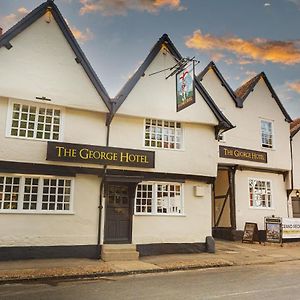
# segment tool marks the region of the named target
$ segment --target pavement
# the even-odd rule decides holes
[[[216,253],[177,254],[140,257],[139,261],[119,261],[105,262],[101,260],[83,259],[41,259],[10,261],[0,261],[0,284],[11,283],[37,281],[41,282],[46,281],[83,279],[87,279],[120,275],[124,275],[144,273],[165,272],[180,270],[240,266],[246,265],[273,264],[280,262],[300,260],[300,242],[288,243],[282,245],[274,244],[261,244],[255,243],[251,244],[239,242],[216,240]]]

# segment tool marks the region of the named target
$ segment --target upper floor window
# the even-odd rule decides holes
[[[274,146],[274,142],[273,125],[273,121],[261,120],[261,143],[262,147],[267,148],[273,148]]]
[[[9,136],[27,138],[31,139],[52,140],[59,140],[61,133],[61,111],[60,109],[32,104],[16,103],[12,103],[10,116],[9,123],[8,134]]]
[[[66,178],[61,178],[25,175],[24,176],[4,175],[0,175],[0,212],[64,212],[72,210],[72,179]]]
[[[150,183],[144,183],[138,184],[136,191],[135,210],[135,214],[150,214],[154,215],[158,214],[167,215],[179,215],[183,214],[183,199],[182,184],[178,183],[159,183],[161,182],[154,183],[148,182]]]
[[[160,148],[173,149],[183,149],[183,134],[182,127],[180,122],[149,119],[145,119],[145,130],[144,145],[148,147]]]
[[[250,203],[250,207],[259,208],[271,208],[272,206],[272,199],[271,182],[268,180],[264,180],[252,179],[253,178],[249,179],[249,189]]]

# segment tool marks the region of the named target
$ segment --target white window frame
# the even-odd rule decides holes
[[[143,212],[138,212],[136,211],[137,199],[137,188],[136,186],[134,205],[134,214],[138,216],[142,215],[143,216],[185,216],[184,211],[184,183],[180,182],[173,182],[153,181],[149,181],[145,182],[142,182],[138,184],[147,185],[151,185],[153,186],[152,193],[152,209],[151,213]],[[157,212],[157,185],[161,185],[159,184],[166,185],[180,185],[181,197],[180,201],[181,203],[181,213],[161,213]]]
[[[8,106],[7,114],[6,127],[6,137],[9,138],[23,139],[27,140],[40,141],[55,141],[59,142],[64,140],[64,121],[65,109],[66,108],[55,105],[46,103],[42,103],[31,101],[13,99],[9,99]],[[41,138],[33,137],[27,137],[17,136],[11,135],[12,122],[13,112],[13,108],[14,104],[33,106],[35,106],[38,110],[39,108],[60,110],[60,112],[59,136],[59,140]],[[35,133],[36,136],[36,127],[34,131]],[[35,127],[36,125],[36,119],[35,121]]]
[[[273,120],[263,119],[265,118],[260,118],[260,144],[262,149],[266,149],[273,150],[275,149],[275,143],[274,126],[274,122]],[[262,133],[262,122],[266,122],[271,124],[271,131],[272,143],[271,147],[267,147],[263,146]]]
[[[149,118],[144,118],[143,127],[143,147],[144,147],[148,149],[169,150],[174,151],[184,151],[184,130],[183,123],[179,121],[168,120],[162,119]],[[169,148],[153,146],[149,145],[148,147],[146,144],[146,138],[145,140],[146,132],[146,120],[148,119],[152,121],[152,120],[164,122],[169,122],[180,123],[181,135],[181,147],[178,149],[176,149],[176,134],[175,137],[175,148]],[[162,145],[163,143],[163,132],[162,134]]]
[[[5,173],[0,173],[0,176],[9,177],[16,177],[20,178],[19,186],[18,209],[3,209],[3,206],[0,210],[0,214],[51,214],[59,215],[74,214],[74,201],[75,181],[73,177],[43,175],[29,174]],[[43,183],[44,179],[53,179],[57,180],[61,179],[66,180],[70,180],[71,184],[70,189],[71,189],[70,194],[69,210],[43,210],[42,207],[43,187],[44,187]],[[25,178],[38,178],[39,182],[38,183],[37,206],[36,210],[27,209],[23,209],[23,205],[25,192]],[[57,193],[56,196],[57,198]]]
[[[270,179],[260,178],[249,177],[248,180],[248,187],[247,185],[248,191],[248,204],[251,209],[265,209],[270,210],[274,209],[274,197],[272,185],[272,181]],[[250,180],[261,181],[265,182],[265,183],[269,182],[270,184],[270,189],[271,201],[271,205],[266,207],[253,205],[251,206],[250,200],[251,202],[250,193]],[[253,198],[252,200],[254,205],[255,201],[254,197],[253,196]],[[266,204],[268,204],[268,200],[266,198]]]

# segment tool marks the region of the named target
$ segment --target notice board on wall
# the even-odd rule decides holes
[[[244,227],[244,231],[243,235],[242,242],[248,242],[252,243],[255,241],[261,242],[260,241],[258,233],[258,228],[257,223],[246,222]]]

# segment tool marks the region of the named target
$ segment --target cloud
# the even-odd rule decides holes
[[[265,7],[270,7],[271,5],[272,4],[267,2],[265,3],[264,4]]]
[[[249,59],[253,62],[270,62],[290,65],[300,63],[300,40],[283,41],[269,40],[260,38],[256,38],[251,40],[246,40],[236,37],[219,37],[208,34],[202,34],[201,30],[196,30],[192,36],[187,37],[185,43],[188,48],[192,48],[209,52],[214,51],[225,51],[236,55],[238,58]]]
[[[289,89],[290,89],[300,94],[300,81],[296,81],[294,82],[288,83],[288,85]]]
[[[104,15],[108,16],[117,15],[126,15],[127,11],[131,10],[140,11],[145,11],[151,13],[155,13],[159,11],[163,7],[175,10],[182,10],[186,9],[181,5],[181,0],[79,0],[82,5],[80,10],[80,14],[83,15],[88,13],[99,12]]]
[[[4,28],[3,29],[7,30],[29,13],[29,11],[24,7],[19,7],[16,12],[2,17],[0,19],[0,26]]]
[[[92,32],[89,28],[87,28],[83,31],[81,31],[77,28],[74,26],[70,26],[70,30],[71,30],[74,36],[79,42],[84,43],[88,41],[93,39],[94,38],[94,34]]]
[[[74,26],[69,23],[68,19],[65,18],[65,20],[75,38],[81,43],[84,43],[88,41],[93,39],[94,37],[94,35],[92,31],[88,28],[87,28],[83,31]]]
[[[300,0],[288,0],[286,1],[290,2],[294,4],[300,9]]]

